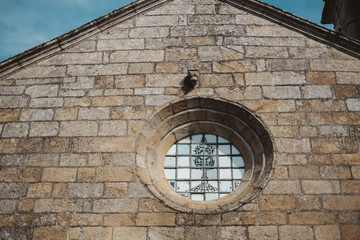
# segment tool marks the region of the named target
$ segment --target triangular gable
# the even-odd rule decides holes
[[[94,20],[78,28],[49,41],[17,55],[0,63],[0,78],[14,71],[60,51],[76,44],[85,39],[124,21],[147,11],[158,7],[174,0],[138,0],[103,16]],[[228,4],[233,7],[250,13],[296,32],[300,33],[314,40],[335,48],[355,57],[360,58],[360,41],[351,39],[333,31],[325,28],[265,3],[255,0],[215,0]]]

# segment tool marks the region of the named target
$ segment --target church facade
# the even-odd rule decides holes
[[[360,42],[343,36],[255,0],[138,0],[82,27],[0,63],[0,239],[99,239],[103,240],[212,239],[360,239]]]

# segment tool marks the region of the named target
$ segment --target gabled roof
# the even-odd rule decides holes
[[[148,10],[174,0],[138,0],[129,4],[110,13],[92,21],[76,29],[62,35],[58,37],[8,59],[0,63],[0,77],[4,76],[18,69],[26,66],[45,57],[60,51],[65,48],[75,44],[86,38],[102,31],[130,18]],[[336,32],[323,27],[270,5],[256,0],[219,0],[219,1],[261,17],[292,30],[300,33],[312,39],[328,45],[355,57],[360,58],[360,41],[346,37]]]

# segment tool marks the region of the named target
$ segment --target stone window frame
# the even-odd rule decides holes
[[[176,101],[163,107],[147,120],[136,141],[136,152],[137,174],[142,183],[146,185],[151,193],[162,201],[169,207],[182,212],[203,214],[225,212],[233,210],[238,208],[254,199],[268,183],[273,166],[273,144],[268,129],[261,119],[254,113],[240,104],[209,98],[194,97]],[[202,133],[208,133],[220,136],[232,142],[242,153],[245,163],[245,172],[242,182],[238,188],[225,197],[209,201],[195,201],[181,196],[173,190],[167,181],[164,172],[164,159],[169,148],[177,141],[187,136]]]

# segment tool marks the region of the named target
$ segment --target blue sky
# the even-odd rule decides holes
[[[134,0],[106,0],[102,1],[88,0],[0,0],[0,62],[6,59],[61,35],[90,21],[108,13],[133,1]],[[262,1],[275,6],[319,24],[323,6],[323,0],[262,0]]]

